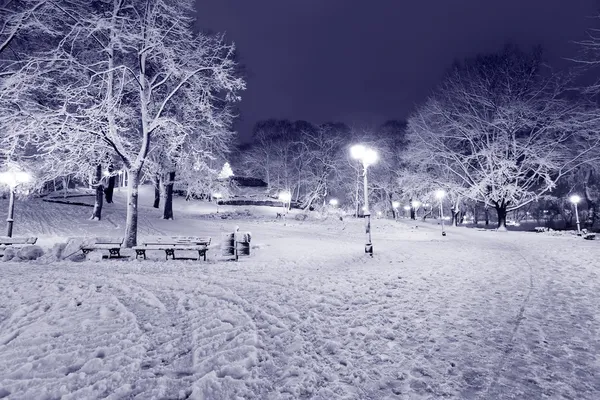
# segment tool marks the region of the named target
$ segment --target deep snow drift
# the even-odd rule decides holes
[[[600,242],[519,232],[498,233],[451,227],[444,239],[435,225],[373,219],[374,259],[363,256],[363,221],[340,221],[334,217],[321,221],[274,220],[276,209],[251,209],[251,215],[225,220],[204,215],[215,206],[176,200],[174,221],[159,220],[160,211],[142,206],[140,235],[210,235],[217,244],[221,233],[231,231],[235,225],[253,234],[253,255],[237,263],[218,260],[219,248],[210,249],[208,262],[104,260],[100,262],[38,261],[0,263],[0,397],[19,399],[178,399],[298,399],[440,399],[530,399],[553,398],[594,399],[600,398],[600,276]],[[92,209],[33,200],[17,204],[15,236],[34,234],[45,249],[71,235],[123,235],[124,201],[118,194],[116,204],[106,206],[103,222],[87,221]],[[5,212],[6,202],[0,200],[0,212]],[[237,208],[221,208],[221,214]]]

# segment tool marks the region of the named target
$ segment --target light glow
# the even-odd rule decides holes
[[[352,146],[350,150],[352,158],[362,161],[363,165],[366,167],[375,163],[378,159],[378,155],[376,151],[359,144]]]
[[[335,207],[336,206],[337,206],[339,202],[338,201],[337,199],[330,199],[329,203],[330,205]]]
[[[290,202],[291,200],[291,194],[288,192],[283,192],[279,193],[278,199],[285,202]]]
[[[405,207],[404,205],[404,210],[408,211],[409,209],[410,211],[411,207],[410,205],[406,205]]]
[[[415,208],[420,208],[418,207],[422,204],[418,201],[413,201],[412,203],[412,207]]]
[[[581,197],[577,195],[572,195],[571,197],[570,195],[569,201],[574,204],[578,204],[581,200]]]
[[[394,201],[392,204],[393,208],[395,209],[399,208],[400,204],[398,201]]]
[[[364,145],[359,145],[361,144],[352,146],[350,150],[352,158],[357,159],[362,159],[365,153],[366,149]]]
[[[446,196],[446,192],[444,190],[440,189],[441,190],[437,190],[435,194],[436,198],[441,200],[442,199]]]
[[[219,199],[223,197],[222,194],[217,192],[218,193],[214,193],[213,196],[213,198]]]
[[[26,183],[30,181],[31,177],[27,172],[19,171],[9,171],[0,173],[0,183],[7,184],[12,190],[19,184]]]

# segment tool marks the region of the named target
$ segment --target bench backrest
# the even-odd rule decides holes
[[[2,245],[23,244],[35,244],[37,240],[37,237],[0,237],[0,244]]]
[[[112,237],[96,237],[94,240],[94,244],[116,244],[120,245],[124,242],[124,238]]]
[[[211,237],[195,237],[175,236],[170,237],[157,237],[142,241],[144,245],[154,244],[161,245],[159,244],[171,245],[175,245],[179,244],[184,245],[194,244],[205,245],[209,245],[211,242]]]

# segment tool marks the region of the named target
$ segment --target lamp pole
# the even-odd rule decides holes
[[[365,253],[369,254],[372,258],[373,254],[373,248],[371,234],[371,217],[369,209],[368,194],[368,189],[367,172],[368,166],[363,160],[363,183],[364,197],[366,224],[365,228],[366,232],[366,236]]]
[[[580,222],[578,212],[578,204],[581,200],[580,196],[576,195],[572,195],[569,200],[574,204],[576,217],[577,233],[578,236],[581,236]]]
[[[442,236],[446,236],[445,228],[444,226],[443,205],[443,198],[444,198],[446,194],[444,190],[439,190],[436,192],[436,196],[439,200],[439,212],[441,221],[442,235]]]
[[[10,186],[9,205],[7,220],[7,237],[12,237],[14,218],[14,206],[15,188]]]
[[[371,222],[368,198],[368,185],[367,174],[368,166],[376,162],[378,157],[376,151],[360,144],[352,146],[350,150],[352,158],[356,159],[361,161],[363,166],[363,180],[364,202],[364,216],[366,220],[365,226],[366,236],[365,253],[373,257],[373,247],[371,237]]]
[[[23,172],[18,170],[10,170],[5,172],[0,173],[0,182],[6,184],[9,188],[9,206],[7,218],[7,228],[6,232],[8,237],[12,237],[13,230],[14,216],[14,209],[15,195],[16,187],[20,184],[25,183],[30,181],[31,177],[27,172]]]

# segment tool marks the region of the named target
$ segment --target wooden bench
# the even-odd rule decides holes
[[[95,250],[109,250],[109,258],[116,257],[120,257],[120,253],[121,247],[124,241],[124,238],[106,237],[95,237],[92,244],[86,244],[81,247],[81,249],[85,255]]]
[[[198,261],[202,256],[206,262],[206,253],[211,242],[211,237],[159,237],[150,239],[143,242],[139,245],[133,248],[136,252],[136,260],[140,255],[146,260],[146,250],[156,250],[165,251],[167,261],[170,257],[175,260],[175,250],[188,251],[198,251]]]
[[[20,248],[29,245],[34,245],[37,241],[37,237],[0,237],[0,250],[4,250],[8,247],[15,248]]]

